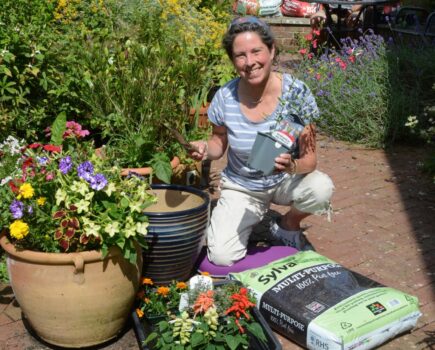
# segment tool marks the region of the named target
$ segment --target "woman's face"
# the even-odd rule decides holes
[[[272,64],[275,52],[274,48],[271,50],[263,43],[259,35],[254,32],[243,32],[236,36],[233,43],[233,63],[238,73],[243,80],[252,85],[255,85],[263,83],[268,79],[272,68]]]

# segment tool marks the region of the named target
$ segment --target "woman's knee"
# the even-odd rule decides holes
[[[231,266],[236,262],[240,260],[246,255],[246,250],[244,253],[240,251],[236,252],[232,252],[228,249],[224,247],[208,247],[208,257],[209,261],[216,265],[221,266]]]
[[[302,187],[298,197],[293,204],[295,208],[303,212],[314,214],[317,213],[321,213],[327,210],[330,206],[330,202],[334,189],[333,183],[330,177],[323,173],[317,171],[308,175],[304,180],[303,189]]]
[[[332,196],[334,189],[334,185],[331,178],[327,175],[321,172],[316,172],[311,181],[312,194],[316,203],[322,203],[329,202]]]

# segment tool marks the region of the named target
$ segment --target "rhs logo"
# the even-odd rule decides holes
[[[382,304],[378,302],[374,302],[374,303],[367,305],[366,307],[375,315],[381,314],[382,312],[386,311],[386,309]]]

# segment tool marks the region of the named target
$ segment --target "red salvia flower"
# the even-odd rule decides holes
[[[48,145],[44,145],[43,148],[45,150],[51,152],[55,152],[57,153],[61,151],[63,149],[59,146],[57,146],[49,144]]]

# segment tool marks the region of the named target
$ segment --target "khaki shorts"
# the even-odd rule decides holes
[[[263,191],[250,191],[223,177],[221,184],[221,195],[212,213],[207,233],[208,256],[210,261],[217,265],[228,266],[241,259],[246,255],[248,242],[253,227],[263,219],[271,203],[291,206],[303,212],[320,215],[327,214],[330,220],[331,210],[330,201],[334,188],[333,182],[328,175],[317,170],[305,175],[289,175],[276,187]]]

